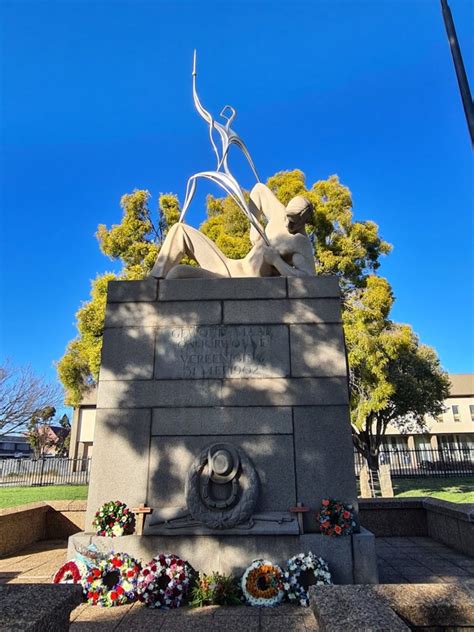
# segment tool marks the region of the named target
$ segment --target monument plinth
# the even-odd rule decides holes
[[[241,571],[255,558],[265,557],[280,563],[294,554],[310,550],[326,559],[337,583],[370,582],[376,578],[373,536],[367,532],[337,538],[319,535],[316,513],[323,498],[337,498],[358,508],[349,415],[347,366],[341,318],[339,289],[336,277],[315,276],[302,278],[255,278],[123,281],[110,283],[105,323],[86,531],[91,529],[92,516],[103,502],[119,498],[131,508],[144,503],[154,511],[146,515],[143,534],[110,539],[86,533],[73,536],[70,545],[101,541],[99,546],[129,553],[147,559],[161,551],[174,552],[200,570]],[[294,511],[300,504],[310,510],[299,514]]]

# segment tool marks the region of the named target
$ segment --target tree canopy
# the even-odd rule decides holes
[[[382,239],[374,221],[354,221],[351,191],[334,175],[307,188],[304,173],[298,170],[280,172],[269,178],[266,184],[285,206],[294,195],[304,195],[313,202],[314,212],[307,229],[314,245],[316,270],[320,274],[338,275],[343,295],[343,321],[348,353],[352,391],[351,409],[354,443],[365,456],[378,453],[382,437],[388,423],[403,424],[408,418],[420,424],[426,414],[437,414],[442,408],[442,400],[448,395],[448,380],[433,350],[421,344],[409,325],[392,323],[390,313],[394,299],[391,287],[387,280],[377,275],[382,257],[391,251],[391,245]],[[167,231],[178,220],[180,209],[178,199],[174,194],[160,194],[155,222],[149,207],[149,192],[137,190],[122,197],[123,220],[109,229],[103,225],[98,226],[97,236],[102,252],[113,260],[121,261],[123,270],[117,275],[106,273],[92,281],[91,299],[82,305],[77,314],[78,336],[70,342],[63,357],[58,364],[59,376],[66,390],[68,404],[78,404],[83,391],[98,378],[108,281],[112,279],[142,279],[151,269]],[[209,196],[207,200],[207,218],[199,228],[230,258],[243,258],[250,250],[249,222],[231,198]]]

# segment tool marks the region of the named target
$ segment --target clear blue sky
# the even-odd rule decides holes
[[[304,2],[250,2],[40,1],[1,1],[2,43],[2,134],[0,255],[1,259],[1,356],[9,355],[16,364],[31,363],[36,371],[55,378],[54,364],[75,332],[74,313],[89,293],[90,279],[116,266],[101,255],[94,235],[98,223],[111,224],[120,220],[119,198],[137,187],[151,190],[154,206],[159,192],[183,193],[188,175],[214,165],[204,124],[192,108],[191,77],[192,49],[198,48],[199,90],[204,104],[216,114],[228,102],[239,110],[235,126],[247,143],[263,180],[278,170],[299,168],[306,173],[309,185],[336,172],[353,193],[355,218],[376,220],[383,236],[395,246],[380,271],[392,283],[397,300],[393,312],[394,320],[411,323],[423,341],[437,348],[444,366],[451,372],[473,371],[473,175],[470,143],[438,0],[308,0]],[[474,76],[473,1],[450,0],[471,84]],[[197,226],[204,218],[203,205],[196,203],[187,219]],[[242,185],[252,186],[251,172],[242,170]]]

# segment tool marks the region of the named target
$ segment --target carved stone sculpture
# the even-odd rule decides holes
[[[222,278],[239,277],[288,276],[310,276],[315,274],[313,247],[304,227],[312,215],[312,203],[303,196],[296,196],[285,207],[267,187],[259,182],[252,189],[248,204],[242,189],[230,171],[228,164],[228,154],[231,146],[235,145],[242,150],[258,180],[256,169],[245,144],[230,126],[237,114],[231,106],[225,106],[220,115],[226,120],[226,125],[216,122],[212,116],[201,104],[196,89],[196,57],[193,69],[193,96],[197,111],[208,124],[210,141],[217,158],[217,170],[196,173],[188,181],[184,205],[179,221],[169,230],[151,273],[155,278],[176,278],[211,277]],[[251,226],[250,235],[252,249],[242,260],[234,260],[227,258],[210,238],[182,221],[193,198],[198,179],[207,179],[219,185],[233,199],[248,218]],[[179,264],[185,255],[196,260],[200,268]],[[223,146],[220,153],[213,137],[216,130]]]
[[[190,469],[186,483],[185,492],[187,507],[193,519],[211,529],[229,529],[247,522],[251,519],[258,498],[259,488],[259,482],[258,475],[252,463],[245,453],[231,444],[224,443],[213,445],[202,450]]]

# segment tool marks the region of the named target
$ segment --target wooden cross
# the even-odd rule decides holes
[[[304,534],[304,529],[303,514],[309,511],[309,507],[304,506],[302,502],[298,502],[296,506],[289,509],[290,513],[296,513],[299,526],[300,534]]]
[[[153,510],[152,508],[148,507],[142,502],[137,508],[132,509],[135,515],[135,533],[138,535],[143,535],[144,522],[146,514],[151,514]]]

